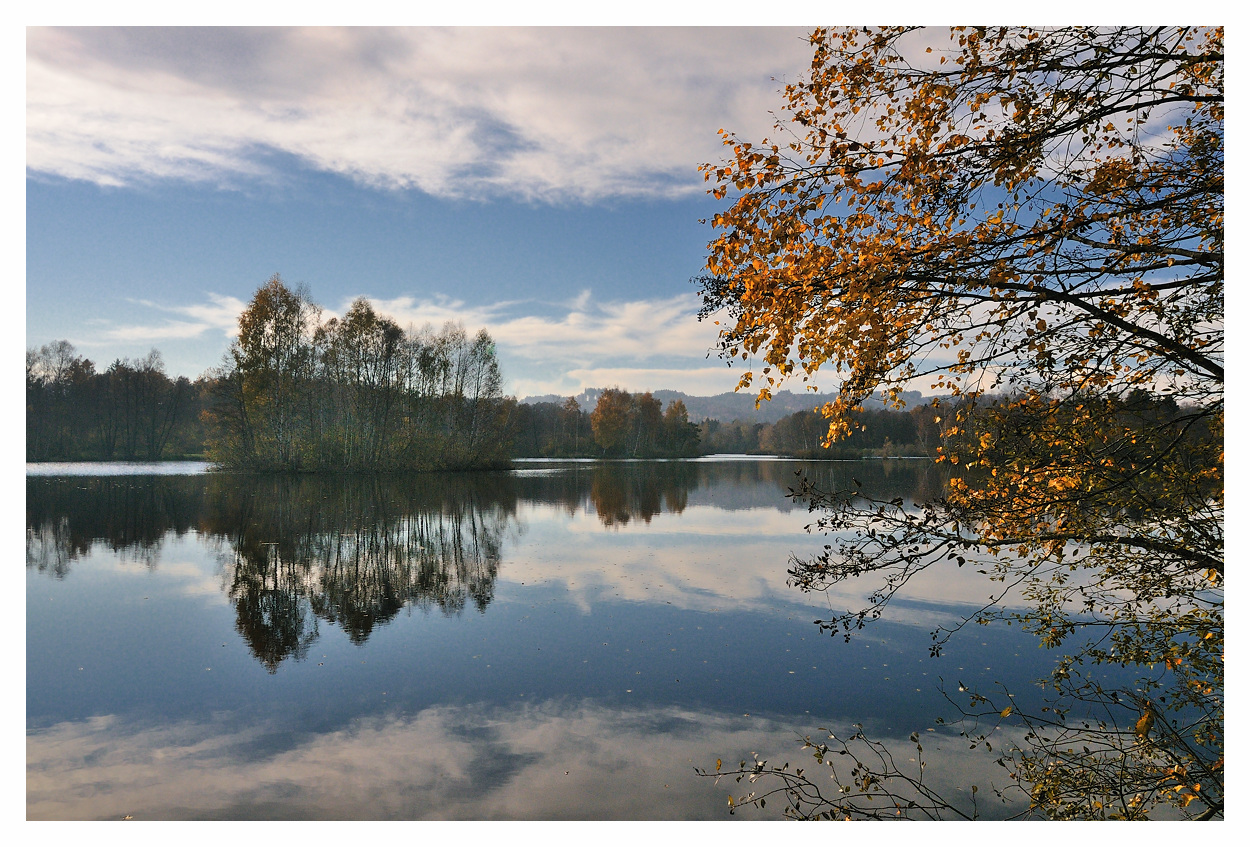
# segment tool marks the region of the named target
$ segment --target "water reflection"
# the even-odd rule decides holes
[[[632,519],[639,519],[649,524],[653,517],[664,512],[681,513],[686,509],[688,492],[700,484],[694,464],[684,462],[653,463],[608,463],[595,469],[591,478],[590,497],[596,514],[605,527],[625,525]]]
[[[876,494],[919,499],[942,484],[928,464],[886,463],[751,462],[527,463],[519,473],[401,477],[303,477],[27,478],[27,815],[32,818],[684,818],[724,818],[729,787],[693,776],[721,756],[799,761],[795,736],[859,719],[907,752],[906,733],[932,725],[939,676],[974,684],[1002,679],[1018,688],[1037,675],[1024,666],[1034,645],[999,638],[980,648],[927,657],[928,619],[969,591],[952,579],[920,586],[922,603],[853,645],[832,644],[809,624],[826,611],[786,585],[785,558],[822,542],[803,533],[804,509],[784,496],[802,468],[830,487],[847,488],[857,479]],[[960,740],[952,738],[942,772],[960,775]]]
[[[516,495],[508,475],[427,475],[403,477],[263,477],[211,475],[180,477],[30,479],[27,486],[27,566],[60,579],[99,542],[118,555],[156,568],[165,538],[194,531],[220,550],[225,590],[236,610],[236,627],[256,656],[272,673],[286,658],[302,659],[319,634],[317,619],[338,625],[358,644],[408,605],[453,615],[471,606],[481,613],[492,601],[504,533],[515,523]]]
[[[945,476],[929,462],[803,463],[797,462],[679,462],[531,463],[522,473],[432,474],[405,476],[257,476],[218,474],[175,476],[28,477],[27,483],[27,566],[60,580],[99,543],[120,558],[157,569],[165,540],[194,532],[218,552],[223,590],[235,609],[235,627],[254,655],[272,674],[287,660],[303,660],[319,637],[321,622],[340,627],[357,646],[407,607],[454,616],[469,608],[484,613],[494,597],[505,536],[525,531],[516,514],[519,502],[554,505],[570,516],[586,513],[614,532],[649,525],[658,516],[711,509],[774,515],[803,507],[784,496],[801,472],[827,488],[846,488],[858,482],[880,496],[932,497],[939,493]],[[702,593],[714,599],[734,584],[718,568]],[[630,591],[629,576],[614,591]],[[710,524],[705,532],[719,534],[726,530]],[[772,534],[757,526],[764,544]],[[558,562],[565,553],[548,549]],[[648,573],[645,564],[633,576]]]
[[[424,475],[404,477],[260,477],[239,485],[228,478],[214,477],[201,526],[204,533],[227,542],[227,591],[237,611],[237,627],[257,656],[272,672],[286,657],[302,658],[317,635],[317,618],[341,627],[355,644],[364,644],[373,630],[410,605],[455,616],[470,605],[481,613],[492,601],[504,534],[515,521],[516,497],[507,475]]]
[[[693,767],[712,768],[718,756],[750,758],[753,751],[771,759],[799,761],[811,754],[800,751],[791,719],[765,718],[683,707],[632,708],[606,706],[596,701],[545,701],[534,704],[437,706],[414,713],[370,716],[338,730],[292,740],[283,720],[223,714],[204,721],[151,725],[111,716],[58,724],[27,735],[27,819],[197,819],[327,819],[490,820],[725,819],[726,793],[746,790],[740,785],[693,777]],[[993,759],[949,733],[927,737],[928,786],[946,791],[986,776]],[[743,806],[736,815],[747,820],[772,817],[769,811]],[[902,736],[888,741],[905,758],[911,745]],[[827,725],[845,734],[845,721]]]
[[[26,489],[26,565],[63,580],[75,560],[88,556],[94,544],[103,543],[114,555],[155,568],[166,535],[180,536],[197,528],[203,514],[210,476],[190,476],[28,477]]]
[[[949,470],[929,460],[897,460],[838,462],[778,460],[717,460],[713,457],[694,461],[626,461],[593,463],[550,461],[526,462],[517,478],[518,495],[527,500],[562,506],[571,514],[580,506],[593,511],[605,526],[622,526],[635,519],[647,523],[659,513],[681,513],[690,506],[707,505],[730,511],[763,507],[783,511],[806,507],[802,501],[791,501],[785,494],[796,486],[800,473],[824,490],[852,490],[861,485],[864,492],[888,499],[901,497],[922,502],[940,496],[949,477]]]

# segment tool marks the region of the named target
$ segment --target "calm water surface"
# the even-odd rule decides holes
[[[967,632],[940,659],[927,656],[930,630],[985,601],[988,587],[959,573],[919,580],[867,634],[847,644],[819,633],[812,621],[858,604],[873,585],[851,586],[838,595],[803,595],[785,583],[788,557],[815,553],[826,540],[804,532],[811,516],[785,496],[801,468],[834,484],[856,477],[875,490],[920,499],[936,494],[942,482],[925,462],[804,463],[737,459],[663,462],[528,462],[512,472],[384,478],[264,477],[204,472],[204,466],[27,467],[27,814],[29,818],[726,819],[729,787],[695,775],[694,768],[751,756],[802,763],[797,737],[858,722],[878,737],[900,741],[947,713],[938,679],[1027,690],[1046,659],[1032,641],[1008,632]],[[925,753],[955,782],[993,765],[938,727]],[[771,817],[774,804],[735,816]]]

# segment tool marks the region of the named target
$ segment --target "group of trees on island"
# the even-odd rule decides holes
[[[215,379],[216,402],[209,407],[210,430],[208,456],[222,466],[272,470],[401,470],[497,466],[508,460],[509,434],[515,401],[504,397],[494,343],[485,329],[470,338],[460,325],[403,330],[391,320],[378,315],[366,299],[357,299],[342,317],[321,322],[321,311],[304,288],[289,289],[276,274],[259,290],[239,320],[240,331]]]

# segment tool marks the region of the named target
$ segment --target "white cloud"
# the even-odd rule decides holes
[[[597,303],[585,295],[569,306],[565,314],[557,317],[507,314],[508,304],[496,304],[484,310],[462,310],[459,305],[430,310],[435,314],[460,314],[467,323],[486,325],[498,343],[523,351],[525,356],[538,359],[552,356],[564,359],[645,361],[654,357],[704,356],[716,339],[716,327],[696,321],[699,302],[695,295],[683,295],[660,299]],[[430,308],[425,304],[404,308],[410,297],[376,302],[378,310],[397,316],[420,317]]]
[[[31,29],[27,33],[27,166],[31,171],[114,185],[161,178],[223,184],[270,174],[272,153],[292,155],[305,165],[382,187],[416,188],[437,196],[517,196],[530,199],[592,201],[615,196],[672,196],[703,191],[696,164],[721,158],[717,129],[727,127],[753,137],[768,133],[783,75],[793,79],[806,68],[810,53],[801,28],[680,28],[160,29]]]
[[[236,336],[238,318],[247,305],[237,298],[208,293],[209,302],[184,306],[166,306],[147,300],[132,300],[133,304],[162,312],[185,316],[191,320],[177,320],[154,324],[133,323],[104,329],[100,339],[80,342],[88,345],[107,342],[152,342],[196,338],[211,330],[217,330],[227,337]]]
[[[207,304],[199,304],[177,307],[168,307],[168,311],[183,314],[198,321],[207,327],[220,330],[229,335],[237,334],[238,317],[248,305],[234,296],[225,296],[209,293],[208,297],[211,302]],[[145,303],[160,308],[157,304]]]
[[[600,302],[587,290],[573,300],[555,305],[513,300],[471,305],[447,298],[419,299],[409,296],[370,300],[376,310],[405,327],[461,322],[470,332],[485,327],[496,341],[508,391],[521,397],[549,393],[574,394],[583,388],[615,385],[634,391],[671,388],[692,393],[719,393],[732,389],[737,377],[728,367],[709,365],[707,357],[717,342],[717,326],[696,319],[700,299],[694,293],[648,300]],[[130,321],[120,325],[104,320],[82,327],[71,343],[83,348],[114,347],[119,343],[150,344],[198,338],[212,332],[229,339],[236,335],[238,316],[248,305],[238,298],[209,293],[205,302],[174,305],[134,299]],[[344,314],[354,297],[323,311],[323,319]]]
[[[148,326],[133,324],[116,327],[106,330],[103,335],[105,340],[119,342],[151,342],[195,338],[200,336],[209,326],[199,322],[175,321],[168,321],[159,325]]]
[[[473,307],[451,300],[419,300],[409,297],[370,301],[379,312],[389,316],[402,326],[461,321],[471,331],[485,326],[497,343],[510,391],[520,396],[553,393],[575,393],[582,388],[615,385],[634,391],[670,388],[691,392],[718,393],[732,389],[735,379],[727,367],[708,367],[705,360],[717,341],[717,326],[696,320],[700,300],[693,294],[650,300],[598,302],[586,291],[576,299],[544,315],[520,313],[527,304],[506,302]]]

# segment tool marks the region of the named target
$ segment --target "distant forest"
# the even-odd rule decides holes
[[[857,415],[862,428],[829,448],[820,446],[828,424],[816,410],[795,412],[773,423],[740,420],[691,422],[681,398],[664,405],[650,392],[633,394],[616,388],[598,391],[595,409],[585,412],[573,396],[559,402],[520,403],[501,395],[492,346],[485,332],[470,338],[459,327],[405,334],[358,304],[322,338],[322,375],[303,388],[267,385],[265,392],[285,391],[285,411],[272,399],[262,403],[250,396],[259,390],[237,367],[215,370],[193,381],[167,375],[158,350],[136,360],[116,359],[103,373],[64,340],[27,351],[26,406],[26,461],[203,459],[231,467],[342,470],[445,468],[499,465],[514,457],[658,458],[730,453],[836,459],[888,456],[933,456],[946,443],[942,421],[957,412],[950,402],[918,404],[903,410],[867,409]],[[368,345],[358,341],[360,335],[406,344],[411,379],[405,384],[363,364]],[[1175,404],[1143,396],[1133,402],[1165,417],[1176,414]],[[337,353],[325,338],[337,332]],[[277,433],[288,432],[285,449]]]
[[[934,456],[944,444],[942,419],[958,412],[949,402],[918,404],[902,410],[869,407],[856,416],[861,427],[831,447],[820,446],[828,424],[816,410],[797,411],[774,421],[691,419],[683,399],[657,400],[674,392],[632,393],[616,388],[584,392],[597,400],[588,412],[575,397],[524,404],[504,395],[493,342],[484,329],[471,337],[459,325],[404,330],[358,299],[342,318],[325,320],[306,290],[288,288],[277,275],[262,286],[240,318],[240,332],[219,367],[194,380],[167,376],[161,354],[155,349],[141,359],[117,359],[101,372],[64,339],[26,352],[26,461],[202,459],[239,469],[352,471],[456,469],[500,466],[521,457],[657,458],[732,453],[844,459],[874,456]]]
[[[830,447],[821,447],[829,423],[815,410],[794,412],[773,423],[745,420],[691,422],[683,399],[671,400],[661,413],[661,404],[650,392],[631,395],[616,388],[600,391],[594,411],[583,411],[573,396],[560,403],[546,401],[519,405],[513,439],[514,456],[521,457],[588,457],[611,456],[644,457],[687,456],[729,453],[843,459],[879,456],[934,456],[941,441],[940,419],[945,406],[921,405],[902,410],[870,409],[857,415],[864,428]]]
[[[746,423],[775,423],[793,413],[811,411],[837,399],[837,393],[814,393],[807,391],[796,393],[786,390],[775,391],[769,401],[756,408],[754,392],[727,392],[710,396],[698,396],[660,388],[649,393],[665,406],[675,400],[680,400],[687,409],[690,420],[697,422],[709,419],[725,422],[740,421]],[[600,396],[607,388],[587,388],[573,398],[587,412],[594,410]],[[521,404],[555,403],[562,405],[569,399],[565,396],[548,394],[523,398]],[[902,399],[908,407],[923,405],[927,401],[921,392],[909,390],[902,393]],[[879,410],[887,408],[885,402],[877,397],[868,397],[863,404],[865,410]]]
[[[321,380],[310,379],[302,393],[294,386],[269,386],[274,393],[285,392],[284,403],[248,401],[254,388],[237,369],[216,369],[194,380],[167,376],[159,350],[138,359],[117,359],[101,372],[66,340],[26,351],[26,461],[203,459],[238,467],[356,470],[389,466],[397,468],[471,466],[524,457],[685,457],[718,453],[774,454],[799,457],[850,458],[877,455],[932,455],[940,437],[934,408],[925,404],[904,411],[870,410],[861,414],[865,429],[829,449],[819,446],[827,425],[816,411],[795,412],[774,423],[740,420],[691,422],[682,399],[663,404],[649,392],[632,394],[619,389],[600,390],[595,409],[585,412],[576,401],[523,403],[498,395],[497,369],[488,336],[469,337],[457,327],[407,337],[406,346],[420,376],[423,350],[426,373],[414,390],[345,358],[341,338],[337,357],[323,355]],[[367,325],[376,321],[361,307],[343,319]]]
[[[691,422],[682,399],[663,405],[650,392],[633,394],[617,389],[601,390],[595,410],[583,411],[575,400],[521,404],[498,395],[487,336],[470,338],[454,328],[408,339],[409,349],[425,350],[427,362],[439,360],[448,385],[421,392],[361,388],[367,372],[340,358],[322,366],[348,371],[354,380],[314,382],[302,400],[289,390],[287,430],[295,430],[287,448],[304,456],[294,468],[363,469],[390,462],[397,467],[420,467],[417,457],[445,449],[453,455],[427,461],[430,466],[470,465],[484,457],[495,463],[519,457],[684,457],[721,453],[768,454],[820,458],[855,458],[879,455],[932,455],[940,440],[939,413],[929,404],[900,411],[877,409],[860,413],[864,429],[829,449],[819,446],[827,425],[817,411],[795,412],[774,423],[735,420]],[[241,374],[214,370],[194,381],[167,375],[158,350],[138,360],[118,359],[101,373],[66,340],[27,350],[26,461],[207,459],[237,466],[285,467],[275,435],[281,428],[274,405],[250,409]],[[343,320],[373,321],[362,308]],[[430,396],[457,393],[461,401],[429,400]],[[243,455],[244,461],[229,461],[227,455]],[[248,453],[268,458],[247,462]]]

